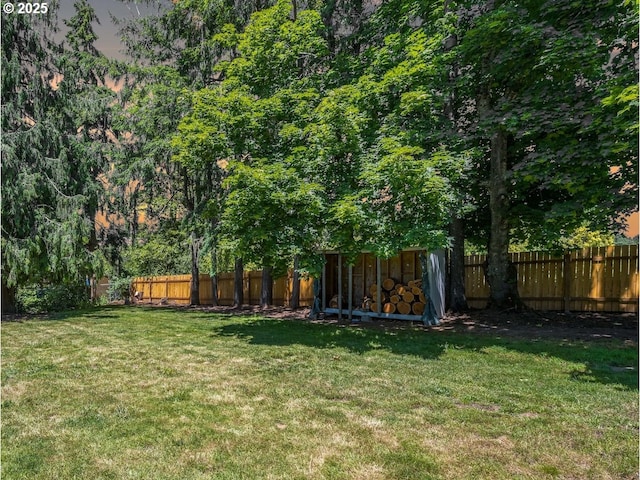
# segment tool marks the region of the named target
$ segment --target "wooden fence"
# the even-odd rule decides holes
[[[173,275],[171,276],[139,277],[134,279],[131,290],[140,292],[142,296],[141,303],[156,303],[162,300],[176,304],[190,304],[190,291],[191,275]],[[243,279],[243,286],[244,304],[259,305],[262,285],[262,271],[257,271],[244,272]],[[293,276],[291,272],[286,276],[274,280],[273,289],[273,305],[282,306],[289,306],[293,283]],[[218,305],[233,305],[234,283],[234,273],[220,273],[218,277]],[[200,305],[211,305],[213,300],[210,275],[200,275]],[[313,302],[313,280],[301,278],[300,283],[300,306],[310,306]]]
[[[590,248],[570,251],[559,257],[539,252],[513,253],[510,257],[518,271],[518,287],[521,298],[528,307],[537,310],[624,312],[638,312],[639,286],[638,259],[638,245]],[[141,277],[134,280],[132,290],[142,292],[142,302],[156,303],[163,299],[175,304],[189,304],[191,275]],[[465,284],[468,303],[471,307],[482,308],[486,306],[490,291],[485,279],[483,265],[487,255],[465,256]],[[262,281],[261,271],[244,272],[243,284],[245,304],[255,305],[259,304]],[[273,297],[274,305],[288,306],[293,282],[291,271],[288,276],[274,280]],[[233,305],[234,273],[220,273],[218,277],[218,297],[220,305]],[[313,279],[301,279],[300,306],[310,306],[313,301]],[[211,284],[209,275],[200,275],[200,304],[212,304]],[[408,273],[412,278],[419,274],[418,270]],[[358,283],[359,278],[354,272],[354,283]]]
[[[638,312],[639,285],[638,276],[638,245],[628,245],[626,246],[597,247],[570,251],[559,257],[539,252],[514,253],[509,256],[517,268],[519,294],[526,305],[536,310],[554,310],[620,312]],[[486,282],[482,265],[486,259],[486,255],[473,255],[465,258],[465,284],[467,299],[471,307],[482,308],[486,306],[489,295],[489,288]]]

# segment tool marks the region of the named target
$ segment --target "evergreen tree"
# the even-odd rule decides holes
[[[51,36],[55,26],[55,5],[51,3],[48,15],[13,15],[4,17],[2,32],[2,156],[2,258],[3,310],[13,310],[15,288],[28,282],[81,283],[87,275],[100,274],[103,261],[97,245],[95,216],[104,199],[104,188],[99,176],[105,171],[106,161],[105,153],[112,92],[105,87],[103,81],[109,63],[98,54],[93,46],[95,38],[90,24],[96,19],[93,11],[84,0],[76,3],[76,15],[67,22],[75,28],[67,37],[72,49],[55,43]]]

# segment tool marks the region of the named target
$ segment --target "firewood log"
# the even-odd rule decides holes
[[[414,302],[412,306],[412,312],[416,315],[422,315],[422,314],[424,311],[425,307],[425,303],[419,302]]]
[[[368,297],[364,297],[362,304],[362,310],[367,311],[371,310],[372,303],[372,299]]]
[[[414,301],[415,297],[413,293],[409,291],[404,291],[406,292],[402,294],[402,300],[407,303],[410,303]]]
[[[387,291],[389,291],[393,289],[396,284],[396,282],[394,279],[388,278],[384,280],[382,284],[382,288]]]
[[[389,296],[386,292],[382,291],[381,294],[382,303],[385,303],[389,301]],[[377,302],[378,298],[377,297],[377,292],[372,295],[372,299]]]
[[[400,301],[396,306],[398,313],[403,314],[409,314],[411,311],[411,306],[408,302]]]
[[[339,308],[338,301],[338,295],[334,295],[331,299],[329,303],[330,308]]]

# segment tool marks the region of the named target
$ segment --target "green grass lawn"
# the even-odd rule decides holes
[[[638,469],[638,346],[615,341],[579,342],[530,340],[407,329],[390,331],[297,321],[223,315],[185,310],[112,307],[2,325],[2,479],[15,479],[341,479],[506,479],[521,478],[634,479]]]

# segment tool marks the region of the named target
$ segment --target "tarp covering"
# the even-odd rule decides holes
[[[427,295],[425,309],[421,318],[422,322],[426,325],[438,325],[445,312],[445,277],[446,267],[444,250],[438,250],[433,252],[426,253],[420,253],[420,261],[422,269],[423,286],[423,290]]]
[[[445,314],[445,295],[446,283],[445,279],[446,271],[446,259],[444,250],[436,250],[436,251],[429,253],[429,262],[428,267],[430,288],[429,295],[432,301],[435,312],[438,319],[442,319]]]

